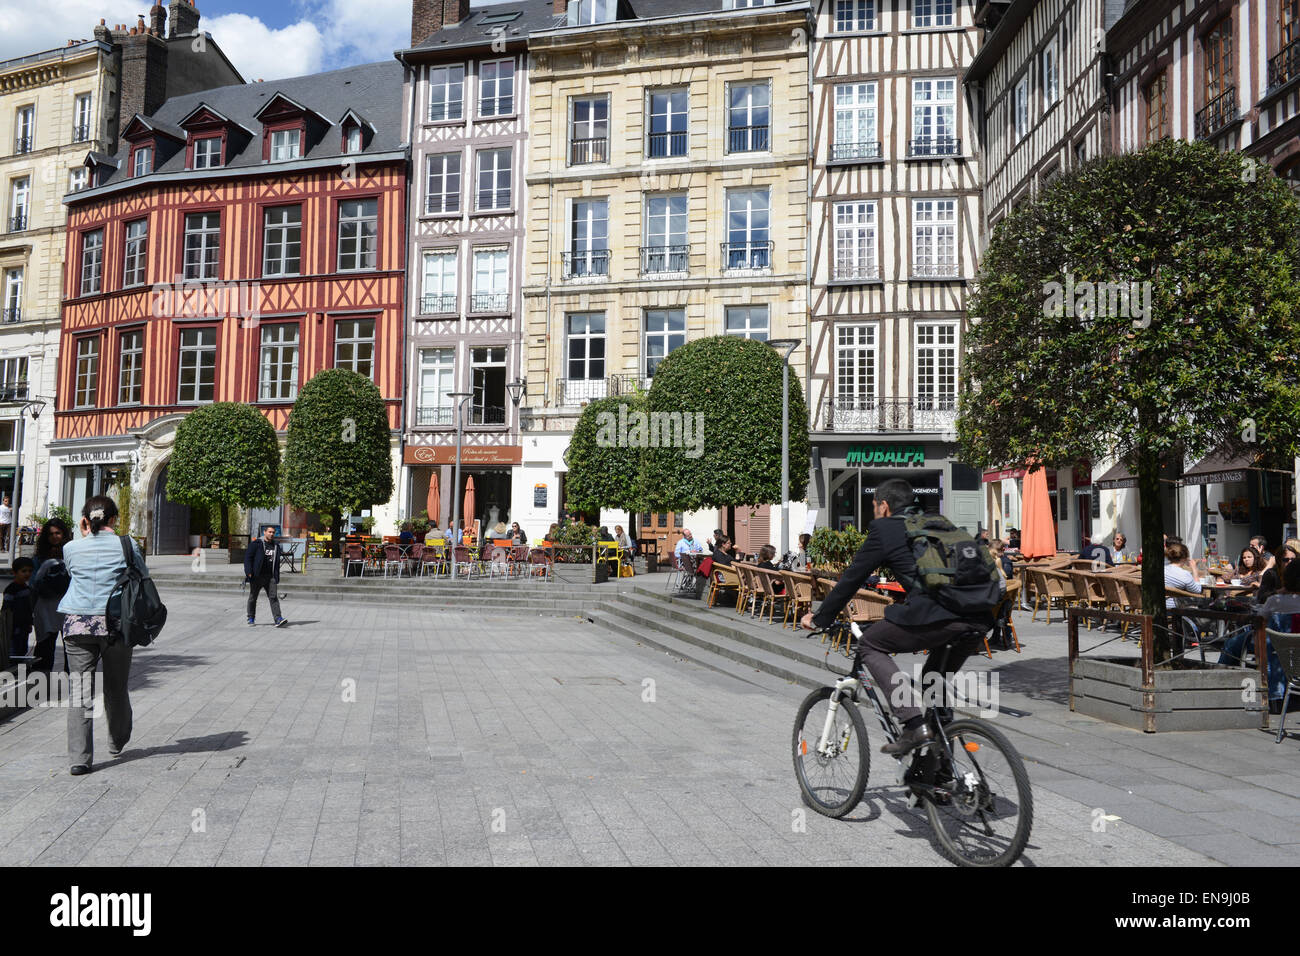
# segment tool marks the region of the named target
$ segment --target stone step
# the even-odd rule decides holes
[[[555,598],[531,598],[525,602],[509,603],[507,599],[487,599],[482,596],[447,597],[432,595],[421,595],[415,606],[428,611],[463,611],[481,614],[488,612],[495,615],[580,617],[595,604],[590,600]],[[302,599],[314,601],[343,602],[358,606],[392,607],[399,601],[412,602],[413,594],[389,595],[385,594],[311,593],[299,588],[286,588],[279,597],[290,606]],[[188,591],[211,594],[212,588],[192,589],[180,584],[162,590],[164,602]],[[236,587],[224,591],[233,597],[242,598],[245,594]]]

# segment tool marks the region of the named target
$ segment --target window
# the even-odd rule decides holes
[[[359,153],[362,149],[362,132],[359,126],[353,125],[348,128],[345,136],[344,153]]]
[[[959,148],[955,135],[955,79],[949,78],[934,79],[917,79],[913,81],[913,124],[913,142],[909,154],[913,156],[924,155],[955,155]]]
[[[88,180],[88,171],[86,167],[82,166],[70,170],[69,177],[69,192],[76,192],[86,188]]]
[[[575,98],[572,102],[570,124],[570,148],[569,165],[577,165],[608,162],[609,126],[608,120],[609,100],[607,96]]]
[[[179,376],[179,386],[178,403],[212,402],[214,393],[216,350],[216,330],[211,328],[201,329],[182,329],[180,335]]]
[[[153,147],[149,145],[143,145],[135,148],[132,154],[133,159],[132,176],[138,177],[150,174],[153,170]]]
[[[420,349],[419,354],[419,397],[417,415],[417,425],[453,425],[455,409],[450,393],[454,391],[454,349],[448,348]]]
[[[591,25],[616,21],[618,0],[570,0],[567,9],[567,26]]]
[[[102,228],[85,232],[82,237],[82,251],[80,295],[98,294],[102,287],[103,244],[104,233]]]
[[[1205,66],[1204,81],[1204,101],[1208,104],[1216,98],[1226,93],[1232,85],[1233,53],[1232,19],[1228,16],[1210,32],[1205,37],[1202,42]]]
[[[427,161],[425,213],[432,214],[456,213],[460,211],[461,171],[461,155],[457,153],[428,156]]]
[[[302,130],[297,128],[291,129],[275,130],[271,132],[271,141],[270,160],[275,161],[293,160],[300,157],[300,153]]]
[[[567,377],[569,381],[600,382],[601,387],[584,389],[570,385],[566,387],[565,398],[604,398],[605,356],[605,313],[576,313],[567,316]]]
[[[918,277],[947,278],[958,277],[956,254],[956,201],[952,199],[928,199],[913,201],[913,275]]]
[[[74,393],[74,408],[97,408],[99,345],[98,335],[79,339],[76,348],[76,374]]]
[[[877,394],[876,371],[876,327],[870,324],[843,324],[836,326],[836,338],[834,410],[838,412],[850,412],[874,409]]]
[[[422,288],[421,313],[426,314],[454,313],[457,309],[457,253],[453,250],[432,250],[423,252]]]
[[[1147,87],[1144,94],[1146,113],[1146,142],[1151,143],[1170,135],[1170,125],[1168,91],[1168,72],[1160,72]]]
[[[477,189],[476,210],[509,210],[511,202],[511,148],[478,150]]]
[[[509,251],[505,247],[494,249],[475,249],[474,254],[474,283],[471,306],[473,312],[505,312],[509,309],[508,263]]]
[[[75,100],[74,117],[73,141],[77,143],[84,142],[90,139],[92,105],[94,100],[91,93],[77,95]]]
[[[684,89],[653,91],[649,94],[650,106],[650,123],[647,146],[647,158],[685,156],[687,152],[687,107],[688,91]]]
[[[1281,28],[1281,41],[1284,49],[1300,38],[1300,0],[1282,0],[1279,19]]]
[[[727,192],[727,217],[728,240],[724,245],[724,269],[765,269],[771,267],[771,244],[769,240],[769,194],[767,189],[735,189]]]
[[[122,405],[140,404],[142,397],[143,354],[143,330],[130,330],[122,333],[119,338],[119,375],[117,404]]]
[[[25,106],[17,109],[15,127],[16,132],[15,141],[15,154],[21,154],[32,151],[34,138],[34,106]]]
[[[335,322],[335,344],[334,367],[351,370],[367,377],[373,377],[375,319],[345,319]]]
[[[1041,85],[1044,109],[1048,109],[1059,100],[1059,64],[1058,41],[1054,36],[1044,48],[1041,54]]]
[[[514,86],[515,64],[513,58],[499,61],[490,61],[482,63],[480,69],[480,82],[479,115],[483,117],[510,115],[514,113]]]
[[[259,384],[259,401],[291,401],[296,399],[298,388],[299,340],[299,326],[286,324],[263,325],[261,329],[261,350]]]
[[[148,222],[145,218],[127,223],[125,231],[124,252],[124,266],[123,287],[142,285],[146,280]]]
[[[1027,75],[1021,77],[1017,82],[1014,89],[1014,111],[1015,137],[1018,141],[1027,135],[1029,127],[1029,81]]]
[[[28,382],[28,357],[15,357],[6,359],[0,359],[0,390],[18,397],[26,397]]]
[[[23,295],[24,270],[20,267],[6,269],[4,273],[3,300],[3,322],[16,322],[21,320],[21,315]]]
[[[876,30],[876,0],[836,0],[834,8],[835,14],[834,28],[836,32],[871,31]]]
[[[10,419],[0,420],[0,452],[7,452],[11,453],[17,450],[16,439],[17,423],[17,419],[9,418]]]
[[[8,224],[8,231],[13,232],[23,231],[28,228],[29,223],[30,189],[30,177],[21,177],[12,180],[10,203],[10,216]]]
[[[377,198],[339,201],[338,271],[352,271],[376,268],[377,250]]]
[[[834,269],[833,278],[837,280],[873,280],[878,278],[876,203],[872,200],[834,203]]]
[[[193,169],[215,168],[221,166],[221,138],[216,136],[199,138],[194,141],[193,164]]]
[[[572,208],[570,249],[564,277],[609,276],[608,217],[608,201],[604,199],[595,200],[573,201]]]
[[[877,127],[877,83],[869,82],[836,85],[834,89],[835,104],[834,131],[831,160],[845,160],[880,158],[881,151]]]
[[[729,86],[729,119],[728,152],[765,151],[770,149],[770,86],[766,83],[753,84],[733,84]]]
[[[645,333],[646,377],[652,377],[660,363],[669,353],[685,343],[685,309],[645,310]]]
[[[770,5],[774,0],[728,0],[727,9],[743,9]]]
[[[296,205],[264,209],[264,242],[263,273],[265,277],[300,275],[302,227],[301,207]]]
[[[954,0],[912,0],[912,25],[914,29],[949,27],[954,26]]]
[[[220,224],[219,213],[214,211],[187,215],[185,222],[184,277],[188,279],[214,279],[218,277],[218,266],[220,235]]]
[[[766,305],[727,307],[725,311],[725,328],[726,334],[759,341],[767,341],[769,337],[769,311]]]
[[[465,67],[461,65],[448,66],[430,68],[430,95],[429,122],[441,122],[463,119],[463,98]]]
[[[1074,163],[1075,167],[1081,166],[1085,162],[1087,157],[1086,140],[1082,139],[1075,143],[1073,147]]]
[[[471,422],[477,425],[505,425],[506,377],[506,349],[502,347],[471,348],[471,389],[473,396],[471,400],[472,415]]]
[[[642,272],[646,274],[687,272],[689,249],[686,238],[687,222],[687,194],[681,194],[647,195],[645,199],[645,245],[642,251]]]
[[[921,324],[916,327],[916,393],[918,409],[949,410],[955,408],[957,372],[956,326],[949,324]]]

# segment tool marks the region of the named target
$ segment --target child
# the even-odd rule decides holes
[[[28,643],[33,621],[33,598],[29,585],[34,569],[34,562],[31,558],[20,557],[15,560],[12,570],[15,578],[3,591],[3,604],[11,609],[12,621],[12,633],[10,637],[10,657],[26,657],[28,649]]]

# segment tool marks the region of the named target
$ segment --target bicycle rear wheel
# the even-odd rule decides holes
[[[793,756],[796,775],[806,804],[817,812],[828,817],[839,818],[852,811],[860,801],[867,784],[870,758],[865,722],[857,707],[846,695],[841,697],[830,737],[834,750],[829,756],[817,752],[834,688],[826,687],[815,691],[806,698],[798,710],[793,733]]]
[[[1032,829],[1033,803],[1028,775],[1021,758],[1005,736],[980,720],[959,720],[944,727],[953,762],[952,773],[934,781],[938,794],[925,796],[926,810],[942,854],[957,865],[977,867],[1002,867],[1011,865],[1023,852]]]

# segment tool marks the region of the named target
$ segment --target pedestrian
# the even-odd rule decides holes
[[[32,615],[33,599],[30,583],[34,567],[33,559],[19,556],[14,562],[12,569],[14,580],[3,589],[3,604],[11,611],[10,658],[26,657],[33,623]]]
[[[10,496],[5,495],[0,503],[0,549],[8,550],[9,546],[9,536],[12,523],[12,512]]]
[[[63,630],[65,653],[71,671],[68,719],[68,749],[72,776],[91,771],[93,755],[93,721],[96,666],[103,660],[103,702],[109,730],[109,754],[119,755],[132,734],[132,712],[127,688],[132,652],[131,644],[118,633],[110,633],[106,613],[109,598],[126,563],[122,542],[115,530],[119,511],[111,498],[101,495],[90,498],[83,507],[79,528],[82,537],[63,546],[63,559],[70,576],[69,588],[57,607],[65,616]],[[149,576],[144,560],[134,542],[128,536],[126,545],[134,551],[133,561],[143,575]]]
[[[283,553],[275,540],[275,527],[268,525],[263,530],[263,535],[246,550],[244,562],[245,579],[249,587],[249,595],[247,603],[247,624],[254,626],[259,591],[266,590],[276,627],[284,627],[288,622],[282,617],[277,591],[279,578],[280,558]]]
[[[58,604],[66,592],[70,580],[63,559],[63,547],[72,537],[71,530],[61,518],[51,518],[44,523],[37,538],[35,549],[35,569],[32,579],[32,590],[34,595],[33,618],[35,634],[34,661],[33,669],[48,673],[52,671],[58,635],[62,629],[64,616],[58,611]],[[65,672],[68,666],[65,654]]]

